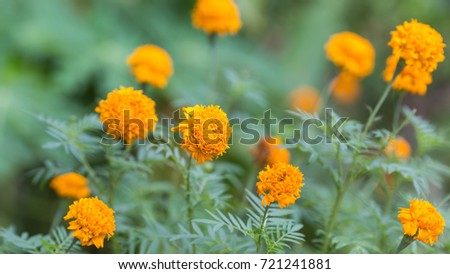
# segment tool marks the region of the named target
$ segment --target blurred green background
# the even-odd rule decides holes
[[[205,104],[225,101],[230,91],[239,94],[239,100],[234,102],[230,117],[253,116],[259,118],[268,105],[279,118],[288,107],[289,92],[298,85],[308,84],[325,91],[330,80],[336,73],[336,69],[326,59],[323,46],[332,33],[347,30],[355,32],[372,41],[377,53],[376,69],[373,74],[363,81],[364,93],[359,103],[351,107],[335,106],[342,116],[347,115],[362,121],[367,118],[367,105],[374,105],[385,85],[381,78],[384,62],[390,51],[386,44],[390,38],[389,32],[404,21],[415,18],[436,28],[448,44],[450,35],[450,0],[363,1],[353,0],[237,0],[244,26],[237,36],[220,37],[214,52],[210,51],[207,38],[204,33],[192,27],[190,14],[195,0],[0,0],[0,226],[15,225],[19,231],[46,232],[56,206],[57,199],[53,192],[31,183],[31,171],[44,165],[45,159],[55,158],[59,152],[41,148],[49,139],[44,126],[35,116],[39,114],[63,120],[91,113],[100,99],[113,89],[121,85],[138,87],[124,62],[134,48],[142,44],[151,43],[165,48],[173,58],[175,72],[166,89],[158,93],[160,103],[157,107],[158,113],[168,113],[181,106],[201,103]],[[433,75],[434,81],[425,97],[407,95],[405,103],[418,109],[418,113],[444,129],[449,127],[450,85],[450,67],[446,59]],[[238,146],[230,150],[228,159],[244,166],[253,163],[246,146]],[[390,97],[381,113],[389,118],[394,101]],[[241,85],[253,91],[243,94],[238,92]],[[435,156],[450,163],[444,152]],[[217,76],[211,76],[211,66],[217,67]]]

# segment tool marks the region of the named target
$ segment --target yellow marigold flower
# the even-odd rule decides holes
[[[298,86],[295,90],[291,92],[290,100],[292,109],[298,109],[307,113],[313,114],[317,112],[320,108],[322,103],[322,99],[320,93],[314,87],[308,86]]]
[[[433,205],[427,201],[414,199],[410,203],[410,208],[400,208],[398,219],[402,225],[405,235],[409,235],[415,239],[431,245],[438,241],[438,235],[442,234],[445,226],[445,220]]]
[[[384,80],[389,83],[394,76],[395,71],[400,59],[404,60],[405,66],[400,72],[398,76],[394,79],[393,88],[397,90],[403,90],[412,93],[422,95],[426,93],[427,86],[432,82],[431,73],[437,69],[438,63],[442,62],[445,58],[444,53],[444,45],[442,36],[434,29],[428,25],[419,22],[414,19],[409,22],[405,22],[401,25],[397,26],[395,31],[391,31],[391,39],[388,44],[392,49],[392,55],[387,59],[385,71],[383,73]]]
[[[409,142],[404,138],[402,137],[398,137],[400,138],[391,138],[388,143],[385,149],[385,152],[387,156],[397,158],[401,160],[407,160],[410,158],[411,154],[411,148]]]
[[[272,165],[278,162],[289,163],[290,159],[290,154],[289,150],[280,146],[282,144],[281,140],[278,136],[274,138],[269,136],[266,136],[259,141],[255,147],[253,147],[251,151],[255,158],[259,166]]]
[[[401,72],[397,75],[392,85],[392,88],[399,91],[406,91],[415,94],[424,95],[427,90],[427,86],[432,83],[432,78],[431,73],[427,72],[415,67],[411,66],[405,66]],[[386,68],[383,73],[384,78],[387,82],[391,81],[395,71],[397,65],[399,60],[399,56],[390,56],[387,60],[387,64]]]
[[[135,49],[133,53],[128,57],[127,62],[138,82],[143,83],[148,83],[159,89],[165,88],[169,79],[173,73],[173,64],[170,55],[163,49],[154,45],[144,45]]]
[[[329,88],[332,96],[336,101],[342,104],[346,105],[350,105],[356,102],[360,98],[361,92],[361,87],[359,78],[358,78],[347,72],[343,71],[337,75],[332,81]]]
[[[325,46],[325,49],[328,59],[343,70],[357,77],[362,78],[367,76],[372,73],[374,67],[375,57],[375,51],[371,43],[364,38],[352,32],[345,31],[335,34],[331,36]]]
[[[50,183],[50,188],[54,189],[58,196],[62,197],[76,200],[87,197],[92,193],[88,186],[88,180],[83,176],[74,172],[70,172],[65,174],[59,175],[53,178]]]
[[[296,199],[300,198],[301,187],[303,186],[303,175],[297,166],[295,167],[287,163],[278,162],[272,165],[267,165],[265,169],[259,172],[258,179],[260,180],[256,183],[258,195],[265,195],[262,199],[262,205],[267,206],[276,201],[277,201],[280,208],[290,205],[295,203]]]
[[[135,90],[131,87],[120,87],[120,90],[114,90],[108,94],[106,100],[101,100],[95,110],[96,112],[100,114],[100,121],[103,123],[107,133],[112,135],[117,139],[123,139],[126,144],[130,144],[136,139],[142,139],[146,137],[149,131],[153,131],[156,125],[158,118],[155,112],[155,102],[150,98],[143,94],[143,90]]]
[[[240,29],[242,25],[238,8],[233,0],[197,0],[192,15],[192,22],[195,27],[204,31],[209,34],[221,34],[219,35],[233,34],[237,33]]]
[[[83,198],[75,202],[69,206],[69,210],[63,220],[70,220],[68,229],[74,231],[72,236],[79,239],[82,246],[87,246],[94,245],[98,248],[103,248],[105,235],[109,238],[114,235],[115,227],[114,211],[96,197],[92,198]]]
[[[182,148],[191,154],[193,158],[197,160],[197,165],[204,162],[220,156],[229,148],[228,141],[232,131],[226,113],[221,110],[219,106],[210,105],[210,106],[196,105],[192,107],[184,107],[183,112],[186,118],[176,127],[172,128],[172,131],[181,131],[183,138]]]

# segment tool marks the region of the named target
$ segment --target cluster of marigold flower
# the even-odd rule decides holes
[[[431,83],[431,73],[444,58],[443,51],[444,46],[441,35],[428,25],[412,20],[401,25],[391,32],[391,39],[388,44],[393,50],[383,74],[386,82],[393,82],[393,89],[421,94],[425,93],[427,85]],[[68,229],[74,231],[72,235],[80,240],[82,246],[95,245],[98,249],[104,246],[104,238],[113,236],[115,230],[114,211],[96,197],[86,198],[92,195],[87,180],[83,175],[72,172],[54,177],[49,185],[60,196],[75,200],[63,220],[70,220]],[[121,87],[110,92],[105,99],[100,101],[95,110],[108,133],[123,141],[126,146],[131,146],[135,140],[142,139],[155,129],[158,119],[156,109],[156,103],[141,90],[136,90],[132,87]],[[290,154],[279,137],[265,137],[253,150],[258,165],[263,169],[258,173],[257,192],[262,198],[262,206],[277,202],[280,208],[293,204],[299,198],[303,184],[303,175],[299,168],[290,164]],[[358,98],[361,91],[360,81],[372,73],[375,60],[375,50],[369,41],[352,32],[343,32],[332,35],[325,46],[326,56],[341,70],[329,86],[331,95],[338,101],[347,104],[355,102]],[[231,131],[226,113],[217,105],[183,107],[185,119],[171,131],[180,131],[184,140],[181,146],[199,164],[217,158],[226,152]],[[209,35],[224,35],[237,33],[242,25],[237,5],[231,0],[197,0],[192,13],[192,22],[195,27],[203,30]],[[174,71],[170,55],[163,49],[155,45],[144,45],[135,49],[127,61],[131,71],[139,83],[149,84],[159,89],[165,88]],[[398,217],[405,234],[432,245],[443,232],[444,220],[437,210],[429,202],[421,200],[412,200],[409,208],[401,208]],[[316,114],[321,108],[322,100],[318,91],[310,87],[296,89],[292,95],[293,108]],[[404,138],[392,138],[384,151],[387,156],[407,161],[411,154],[411,148]],[[144,127],[129,123],[129,119],[123,119],[125,110],[129,112],[130,117],[144,122]],[[400,60],[404,60],[404,66],[397,69]]]

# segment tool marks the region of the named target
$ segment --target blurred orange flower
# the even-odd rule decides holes
[[[251,151],[255,158],[257,163],[259,166],[272,165],[276,163],[276,162],[280,162],[289,163],[290,159],[290,155],[289,150],[280,146],[282,144],[281,140],[278,136],[274,138],[269,136],[267,136],[259,140],[256,146],[253,147]]]
[[[361,92],[361,86],[358,78],[350,74],[345,71],[340,72],[332,81],[329,88],[331,93],[331,96],[338,102],[345,105],[350,105],[356,102],[360,98]]]
[[[307,113],[313,114],[319,111],[322,103],[322,99],[320,93],[314,87],[308,86],[300,86],[291,92],[290,100],[292,109],[298,109]]]
[[[197,0],[192,15],[192,22],[195,27],[203,30],[208,34],[221,34],[219,35],[233,34],[237,33],[240,29],[242,25],[238,7],[233,0]]]
[[[353,32],[344,31],[344,32],[337,33],[331,36],[325,46],[325,49],[328,59],[343,70],[357,77],[362,78],[367,76],[372,73],[374,67],[375,57],[375,51],[371,43],[366,39]]]
[[[163,49],[154,45],[144,45],[135,49],[133,53],[128,57],[127,62],[138,82],[150,84],[157,88],[161,89],[166,87],[169,79],[173,73],[173,67],[170,55]]]
[[[58,196],[62,197],[76,200],[87,197],[92,193],[88,186],[88,180],[83,176],[73,172],[69,172],[71,173],[62,174],[55,177],[51,180],[50,184],[50,188],[54,189]]]
[[[388,144],[385,149],[385,152],[387,156],[400,159],[401,160],[407,160],[410,158],[411,154],[411,148],[409,142],[404,138],[402,137],[398,137],[400,138],[391,138],[388,143]]]

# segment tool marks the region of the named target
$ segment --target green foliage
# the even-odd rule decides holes
[[[5,228],[0,228],[0,253],[17,253],[21,254],[25,253],[34,254],[52,254],[65,253],[70,249],[70,253],[77,253],[81,252],[81,246],[77,243],[72,243],[73,238],[65,227],[59,226],[53,229],[48,235],[41,235],[41,234],[30,236],[26,233],[18,235],[13,227]]]
[[[212,219],[200,219],[195,221],[209,226],[206,230],[216,232],[224,229],[228,230],[228,234],[232,234],[236,231],[245,236],[239,241],[246,242],[250,247],[253,240],[254,247],[249,252],[257,252],[258,243],[262,238],[266,244],[266,253],[279,253],[285,250],[290,250],[292,245],[301,244],[304,240],[304,236],[300,231],[303,225],[299,224],[291,217],[293,211],[280,209],[275,205],[271,205],[267,213],[267,218],[263,219],[264,213],[264,209],[261,205],[261,199],[257,197],[252,193],[247,190],[247,199],[251,207],[247,209],[247,219],[245,222],[242,218],[231,213],[226,214],[219,210],[214,213],[207,211]],[[219,246],[213,246],[210,250],[219,250]],[[261,223],[265,223],[262,230]]]
[[[342,1],[257,1],[237,0],[245,26],[235,37],[220,37],[213,49],[203,32],[192,27],[190,15],[194,1],[114,1],[0,0],[0,76],[0,144],[4,157],[0,158],[0,187],[7,186],[0,200],[0,206],[8,205],[9,211],[0,209],[0,234],[0,253],[65,253],[73,239],[62,220],[69,201],[62,201],[56,209],[52,223],[42,225],[49,234],[38,233],[32,236],[23,231],[34,229],[34,222],[43,214],[50,214],[47,201],[61,199],[48,190],[49,182],[55,175],[71,171],[80,173],[89,179],[93,197],[97,196],[114,209],[117,229],[111,240],[105,242],[105,249],[96,251],[80,246],[77,240],[69,252],[152,253],[391,253],[400,241],[403,231],[397,219],[398,208],[408,206],[408,199],[419,198],[431,201],[446,219],[450,218],[448,187],[450,168],[446,154],[449,147],[448,136],[442,129],[448,121],[434,122],[432,109],[445,118],[448,113],[444,93],[450,66],[441,66],[433,76],[433,85],[419,106],[409,95],[403,105],[418,105],[418,110],[404,106],[402,124],[391,127],[391,118],[396,114],[389,97],[372,125],[366,123],[367,105],[374,106],[385,84],[379,76],[389,49],[386,45],[390,30],[407,18],[421,18],[444,34],[449,30],[448,4],[443,1],[414,1],[410,3],[348,0]],[[281,209],[274,203],[265,211],[260,198],[253,194],[257,165],[249,152],[252,148],[237,141],[246,134],[238,125],[233,127],[233,144],[224,156],[198,166],[190,163],[189,156],[170,135],[159,143],[149,142],[127,146],[102,142],[102,126],[94,110],[100,99],[119,86],[139,86],[130,74],[125,60],[135,47],[147,43],[156,44],[166,49],[173,59],[175,71],[166,90],[144,90],[156,103],[159,118],[170,116],[179,107],[197,104],[218,104],[225,110],[229,118],[252,118],[261,123],[261,114],[269,108],[277,119],[293,117],[296,123],[283,132],[277,123],[271,127],[277,135],[288,137],[306,121],[315,121],[309,127],[308,137],[321,137],[322,141],[314,144],[304,139],[283,145],[291,152],[291,163],[300,167],[305,179],[300,199],[294,205]],[[360,103],[349,107],[336,104],[328,96],[329,83],[336,73],[324,56],[323,45],[331,34],[343,30],[357,32],[372,42],[377,51],[377,65],[372,76],[361,82],[363,93]],[[313,85],[322,91],[324,108],[315,114],[287,110],[289,103],[289,91],[299,85]],[[388,139],[404,134],[414,147],[411,159],[403,161],[389,157],[384,152]],[[406,251],[414,253],[450,253],[449,228],[433,247],[415,242]],[[38,217],[29,212],[13,215],[22,205],[24,191],[36,196],[32,202]],[[333,135],[333,124],[344,117],[350,117],[339,128],[340,136]],[[158,124],[151,137],[158,137],[165,126]],[[392,15],[383,22],[379,21],[388,11]],[[8,225],[17,222],[18,229]]]
[[[410,122],[414,129],[417,142],[418,152],[417,150],[418,155],[423,155],[428,153],[434,150],[439,149],[448,148],[450,144],[448,141],[448,137],[441,132],[432,124],[421,117],[416,115],[408,108],[404,108],[403,112],[406,117]]]

